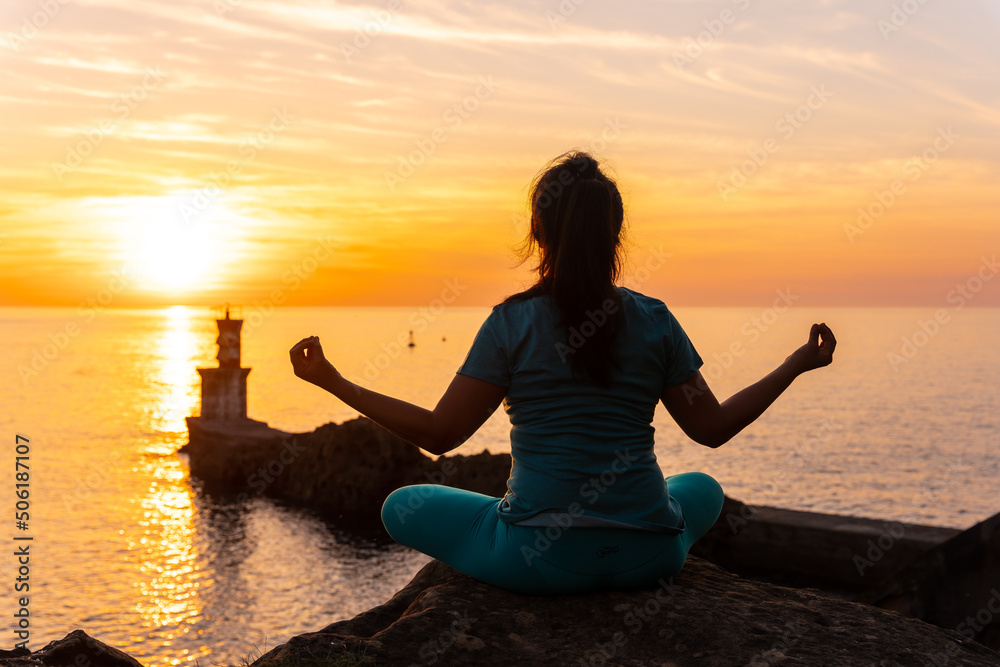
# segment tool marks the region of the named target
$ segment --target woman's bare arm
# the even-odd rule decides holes
[[[665,388],[661,399],[670,414],[685,433],[699,444],[715,448],[725,443],[760,416],[788,387],[799,374],[831,364],[836,342],[833,332],[824,324],[812,325],[808,342],[790,355],[779,367],[757,382],[738,392],[720,405],[700,371],[683,383]]]
[[[325,358],[318,337],[309,337],[297,343],[290,351],[293,370],[297,376],[333,394],[348,405],[404,440],[434,454],[443,454],[461,445],[493,414],[506,394],[507,388],[467,376],[457,374],[433,411],[362,387],[345,379]]]

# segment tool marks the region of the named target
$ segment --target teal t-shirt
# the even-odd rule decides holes
[[[502,521],[546,526],[545,517],[558,514],[581,525],[618,525],[661,532],[679,532],[685,527],[679,506],[670,496],[654,453],[653,413],[665,387],[686,382],[704,363],[680,325],[662,301],[620,286],[622,319],[615,345],[619,365],[608,388],[573,378],[566,328],[555,326],[559,316],[548,295],[496,305],[482,325],[458,373],[507,387],[504,406],[511,423],[510,435],[513,464],[505,495],[498,506]]]

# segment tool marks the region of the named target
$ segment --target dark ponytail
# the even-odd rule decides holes
[[[534,180],[529,197],[531,216],[530,231],[522,247],[522,261],[528,260],[538,249],[537,282],[526,291],[507,297],[504,303],[544,294],[549,295],[560,313],[559,326],[566,328],[566,341],[557,347],[560,357],[592,380],[606,386],[609,382],[612,368],[617,366],[613,348],[621,313],[621,299],[615,283],[621,272],[621,239],[624,214],[623,203],[616,184],[601,171],[597,161],[588,153],[575,151],[559,156]]]

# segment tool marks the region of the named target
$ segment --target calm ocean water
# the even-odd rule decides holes
[[[200,366],[216,366],[215,325],[211,310],[176,308],[144,311],[105,310],[90,320],[74,309],[0,309],[1,425],[8,461],[0,463],[12,516],[15,434],[31,439],[31,621],[33,649],[78,627],[150,664],[228,664],[386,601],[428,558],[398,546],[382,547],[342,534],[305,513],[260,498],[241,507],[236,519],[192,485],[184,457],[175,453],[187,440],[184,417],[198,413]],[[762,309],[674,309],[707,364],[702,369],[720,400],[770,371],[805,340],[810,322],[826,321],[840,341],[834,365],[798,379],[765,415],[724,447],[711,451],[686,439],[660,405],[656,415],[657,455],[665,474],[699,469],[717,477],[729,495],[751,503],[966,528],[1000,510],[1000,349],[996,344],[1000,309],[949,310],[947,323],[931,326],[935,309],[791,309],[781,314]],[[451,309],[433,318],[413,309],[285,309],[263,316],[246,311],[242,364],[249,367],[249,415],[284,430],[303,431],[357,415],[334,398],[292,376],[287,350],[303,336],[318,335],[334,365],[366,386],[431,408],[448,385],[489,308]],[[500,409],[458,453],[508,450],[506,415]],[[394,343],[415,328],[417,346],[411,350]],[[0,630],[0,647],[9,648],[15,641],[7,623]],[[14,612],[14,593],[0,599],[4,615]],[[8,555],[4,572],[13,581],[17,564]]]

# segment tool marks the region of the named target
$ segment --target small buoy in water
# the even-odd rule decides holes
[[[408,345],[408,347],[415,347],[415,343],[413,339],[413,332],[411,329],[409,332],[410,339]]]

